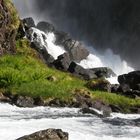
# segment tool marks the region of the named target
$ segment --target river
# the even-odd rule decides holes
[[[138,127],[126,125],[114,125],[107,123],[103,122],[101,118],[95,117],[97,116],[87,114],[85,115],[79,112],[79,109],[73,108],[54,108],[46,107],[24,108],[20,108],[8,104],[4,104],[0,103],[0,139],[3,140],[15,140],[15,139],[28,134],[41,130],[50,128],[54,128],[61,129],[69,133],[69,140],[139,140],[140,138],[140,128]],[[118,117],[131,119],[132,118],[139,118],[140,116],[140,115],[128,115],[118,114],[112,113],[113,117]]]

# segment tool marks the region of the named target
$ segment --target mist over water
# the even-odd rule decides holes
[[[75,0],[39,0],[41,1],[35,0],[13,0],[22,18],[30,16],[34,18],[37,24],[38,21],[45,20],[54,24],[56,28],[69,33],[75,38],[82,41],[86,43],[91,53],[91,55],[86,59],[89,61],[83,60],[80,64],[86,68],[94,67],[105,66],[112,68],[118,75],[120,74],[127,73],[135,69],[131,68],[133,67],[138,70],[139,66],[139,61],[136,60],[139,58],[139,47],[137,48],[138,43],[136,43],[137,37],[134,40],[134,37],[130,38],[132,34],[127,34],[128,25],[126,24],[128,20],[130,14],[133,10],[130,4],[133,2],[130,0],[126,3],[126,1],[122,0],[122,2],[119,0],[118,1],[114,0],[113,2],[110,0],[87,0],[89,1],[83,0],[79,1],[79,0],[73,1]],[[129,39],[133,41],[133,45],[128,41]],[[121,26],[125,26],[124,30]],[[125,17],[126,16],[123,20],[123,13]],[[130,26],[133,23],[129,22]],[[132,4],[134,6],[136,4]]]
[[[130,65],[136,69],[140,69],[140,62],[138,61],[140,58],[139,52],[140,53],[140,24],[140,1],[138,0],[87,0],[46,0],[23,0],[14,0],[22,16],[28,16],[23,12],[35,15],[36,13],[36,20],[43,19],[51,22],[59,29],[70,33],[76,39],[85,41],[89,43],[89,45],[94,46],[98,51],[103,52],[107,49],[110,48],[115,54],[119,55],[121,59],[127,61]],[[20,9],[26,9],[26,12],[23,10]]]

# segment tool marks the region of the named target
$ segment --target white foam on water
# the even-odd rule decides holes
[[[118,75],[122,74],[127,73],[134,70],[133,68],[128,65],[126,61],[122,60],[121,59],[119,55],[112,54],[114,53],[109,49],[107,49],[104,53],[100,54],[92,47],[91,47],[89,48],[88,48],[90,52],[89,56],[85,59],[80,62],[79,64],[85,68],[91,68],[104,67],[108,67],[110,68]]]
[[[123,140],[139,140],[140,138],[140,130],[138,127],[130,126],[114,126],[110,124],[105,123],[99,118],[93,115],[84,115],[79,112],[80,109],[72,108],[54,108],[46,107],[24,108],[18,108],[18,107],[7,104],[1,104],[0,102],[0,139],[3,140],[14,140],[22,136],[30,134],[40,130],[51,128],[61,129],[69,133],[69,140]],[[129,115],[122,115],[124,114],[121,115],[127,117]],[[116,115],[120,116],[121,114],[116,114]]]
[[[49,54],[53,56],[55,60],[56,58],[57,60],[57,57],[65,52],[64,48],[61,46],[59,46],[54,43],[55,41],[55,37],[54,33],[50,32],[52,33],[46,33],[42,31],[39,31],[41,30],[35,28],[31,28],[30,31],[32,33],[32,37],[31,41],[34,41],[38,43],[39,44],[40,44],[39,46],[45,47]],[[34,35],[35,34],[38,36],[34,37]]]
[[[134,71],[134,69],[128,65],[126,61],[122,60],[121,59],[119,55],[112,54],[114,53],[109,49],[108,49],[103,53],[101,54],[96,51],[93,47],[89,47],[88,50],[89,48],[90,53],[88,57],[80,62],[79,65],[80,65],[85,68],[87,69],[90,68],[104,67],[108,67],[112,69],[117,75],[121,75],[121,74],[128,73],[132,71]],[[115,77],[111,77],[106,79],[112,84],[118,84],[117,76]]]

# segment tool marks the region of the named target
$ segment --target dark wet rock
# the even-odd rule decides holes
[[[134,71],[132,72],[131,72],[127,74],[121,75],[118,77],[118,83],[119,81],[120,85],[125,84],[129,85],[131,89],[136,90],[135,88],[137,87],[135,86],[140,84],[140,71]]]
[[[118,84],[112,84],[111,87],[111,92],[114,93],[120,92],[119,91],[119,89],[120,85]]]
[[[130,86],[127,84],[121,84],[118,89],[119,92],[123,92],[123,93],[131,91]]]
[[[71,62],[71,61],[70,57],[68,53],[65,53],[63,54],[59,56],[58,56],[57,60],[56,60],[51,64],[54,65],[55,68],[61,70],[67,71],[67,69],[68,69]]]
[[[93,79],[98,77],[94,74],[94,72],[88,69],[84,69],[83,67],[79,65],[74,62],[71,62],[71,63],[68,69],[69,72],[77,76],[86,80],[88,80]]]
[[[102,78],[98,78],[100,79],[96,79],[89,81],[86,85],[87,87],[93,90],[99,90],[109,92],[111,92],[111,84],[106,80]]]
[[[128,119],[118,118],[114,118],[112,119],[103,119],[103,120],[105,123],[109,123],[113,125],[119,125],[120,126],[125,125],[136,126],[140,127],[140,118],[136,119],[130,119],[132,120]]]
[[[37,28],[42,31],[46,32],[47,33],[56,31],[55,30],[55,29],[53,25],[47,22],[43,21],[42,21],[38,23],[36,27]]]
[[[55,60],[54,57],[47,52],[46,48],[42,48],[44,49],[39,50],[40,54],[44,60],[47,65],[51,67],[54,65],[52,64],[54,61]]]
[[[131,98],[140,98],[140,91],[136,90],[129,90],[131,91],[124,92],[121,94]]]
[[[111,108],[112,112],[123,112],[121,107],[120,107],[117,105],[110,104],[109,107]]]
[[[101,77],[110,78],[112,76],[116,76],[116,75],[110,68],[106,67],[100,67],[96,68],[89,69],[91,70],[96,74],[98,78],[103,78]]]
[[[93,109],[89,108],[83,108],[79,111],[82,112],[84,114],[91,114],[97,116],[101,118],[104,116]]]
[[[89,54],[89,52],[83,44],[77,41],[73,40],[72,39],[71,44],[68,44],[68,43],[65,45],[64,46],[65,49],[69,54],[72,61],[80,62],[81,60],[86,59]]]
[[[61,100],[57,98],[56,98],[52,100],[47,103],[48,106],[55,107],[66,107],[67,105],[67,103],[66,102]]]
[[[42,97],[35,97],[34,99],[33,97],[34,103],[34,105],[37,106],[44,106],[45,104],[45,103]]]
[[[135,106],[137,107],[130,107],[129,109],[131,113],[140,114],[140,106]]]
[[[49,129],[45,130],[39,131],[30,135],[25,136],[17,139],[18,140],[68,140],[68,133],[64,132],[60,129]]]
[[[54,33],[56,37],[55,43],[58,45],[62,45],[66,42],[65,41],[71,40],[71,38],[69,34],[62,31],[55,31]]]
[[[24,29],[24,26],[21,20],[20,23],[17,33],[16,37],[16,41],[17,40],[22,38],[25,37],[26,33]]]
[[[56,37],[56,41],[54,42],[58,45],[60,45],[64,46],[65,49],[69,54],[71,61],[74,61],[79,62],[84,59],[86,59],[89,54],[89,52],[84,45],[84,44],[81,43],[81,42],[73,40],[70,36],[69,34],[62,32],[56,31],[55,33]]]
[[[35,27],[35,23],[32,17],[27,17],[29,18],[25,18],[22,20],[25,30],[27,30],[32,27]]]
[[[102,106],[102,111],[103,113],[100,112],[92,108],[83,108],[79,111],[82,112],[84,114],[92,114],[101,118],[108,117],[110,117],[110,115],[112,111],[110,107],[104,106],[103,108]]]
[[[22,96],[18,95],[14,97],[12,101],[14,104],[20,107],[34,107],[34,102],[33,98],[26,96]]]

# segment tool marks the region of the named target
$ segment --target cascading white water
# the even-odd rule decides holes
[[[80,110],[79,109],[73,108],[51,108],[47,107],[25,108],[18,108],[18,107],[7,104],[1,104],[0,102],[0,139],[3,140],[14,140],[24,135],[30,134],[37,131],[49,128],[58,128],[69,133],[69,140],[139,140],[140,138],[140,131],[139,127],[132,126],[126,125],[123,126],[119,125],[117,126],[105,123],[99,118],[93,115],[88,115],[90,114],[84,115],[78,111]],[[140,116],[140,115],[127,115],[113,114],[113,117],[117,117],[119,116],[123,118],[139,118]]]
[[[41,44],[38,46],[43,48],[44,46],[48,52],[51,56],[53,56],[54,59],[57,59],[57,57],[65,52],[64,48],[61,46],[55,45],[55,37],[54,33],[50,32],[52,33],[46,33],[42,31],[39,31],[41,30],[35,28],[31,28],[30,30],[31,36],[31,41],[35,41],[37,44]],[[36,34],[36,37],[34,37],[34,34]]]
[[[83,60],[79,63],[78,64],[85,68],[89,68],[104,67],[108,67],[112,69],[117,75],[121,75],[122,74],[127,73],[134,70],[132,67],[128,66],[127,62],[122,60],[121,59],[119,55],[115,55],[110,49],[106,50],[105,52],[101,54],[96,51],[93,47],[89,47],[86,49],[89,49],[90,53],[88,57],[87,58]],[[39,30],[35,28],[32,28],[32,40],[34,40],[34,33],[38,34],[37,35],[36,42],[37,42],[42,45],[40,46],[45,46],[49,54],[51,54],[56,60],[57,58],[57,57],[65,52],[64,47],[56,45],[55,44],[55,37],[54,33],[49,33],[47,34],[42,31]],[[117,77],[117,76],[115,77],[107,78],[108,81],[112,84],[118,84]],[[44,35],[45,37],[45,38],[43,37]]]

